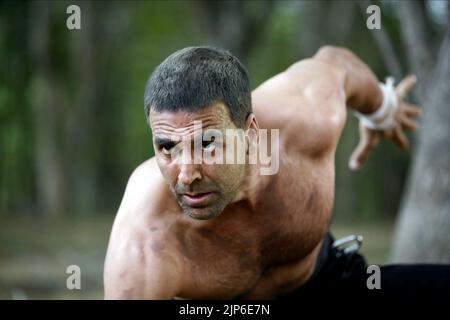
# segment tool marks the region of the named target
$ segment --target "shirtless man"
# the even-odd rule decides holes
[[[263,83],[251,93],[247,73],[238,59],[222,49],[203,47],[185,48],[171,55],[155,69],[147,84],[145,96],[145,109],[153,135],[155,156],[138,166],[130,177],[112,229],[104,270],[105,299],[193,299],[274,298],[302,287],[311,277],[317,267],[319,254],[329,227],[333,204],[336,148],[347,117],[348,107],[358,112],[361,117],[373,114],[389,101],[371,70],[349,50],[325,45],[311,58],[300,61]],[[180,161],[192,146],[184,142],[199,138],[193,121],[201,121],[203,130],[213,128],[222,131],[228,128],[243,128],[246,133],[263,129],[279,129],[279,172],[272,175],[260,175],[259,164],[206,164]],[[393,114],[384,113],[381,118],[371,118],[373,124],[392,121],[385,129],[370,129],[360,121],[360,142],[350,159],[349,168],[358,169],[381,138],[389,139],[402,148],[408,148],[408,141],[402,130],[415,130],[420,109],[404,102],[403,97],[416,80],[410,75],[395,88],[397,103]],[[244,142],[246,152],[260,141],[249,136]],[[211,142],[203,141],[205,151]]]

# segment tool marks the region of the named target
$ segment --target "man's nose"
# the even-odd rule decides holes
[[[181,149],[180,157],[178,159],[178,163],[180,170],[178,177],[178,182],[184,184],[182,185],[188,186],[197,179],[200,180],[202,179],[201,168],[201,162],[199,165],[197,157],[198,159],[199,155],[201,160],[201,154],[197,154],[191,142]]]
[[[200,165],[196,164],[181,164],[180,167],[180,171],[178,177],[178,182],[186,186],[188,186],[196,180],[201,180],[202,177],[200,169]]]

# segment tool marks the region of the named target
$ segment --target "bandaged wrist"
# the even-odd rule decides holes
[[[382,92],[383,96],[383,100],[382,104],[374,113],[370,114],[363,114],[359,112],[355,111],[354,114],[360,121],[363,125],[370,129],[375,130],[384,130],[392,128],[395,126],[395,115],[397,108],[397,97],[395,93],[394,82],[393,76],[386,79],[386,83],[380,83],[379,86]]]

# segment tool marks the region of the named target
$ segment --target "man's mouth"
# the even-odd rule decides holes
[[[213,196],[215,192],[206,192],[202,193],[185,193],[182,195],[186,203],[191,206],[197,206],[202,205],[209,201]]]

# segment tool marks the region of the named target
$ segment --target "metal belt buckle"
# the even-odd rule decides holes
[[[336,254],[340,257],[341,253],[347,254],[351,253],[356,252],[361,248],[363,240],[363,237],[360,235],[350,235],[345,237],[334,241],[332,245],[333,249],[337,249],[338,253]]]

